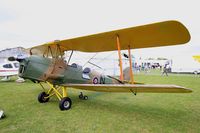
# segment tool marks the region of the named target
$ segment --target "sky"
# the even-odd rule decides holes
[[[172,58],[176,56],[184,57],[183,56],[200,55],[200,18],[199,14],[200,10],[199,6],[200,2],[197,0],[167,0],[163,1],[159,0],[123,0],[119,1],[115,0],[76,0],[24,0],[0,0],[0,50],[7,48],[10,48],[20,46],[27,48],[55,40],[60,40],[98,33],[108,31],[130,27],[163,21],[170,20],[177,20],[183,23],[188,29],[191,35],[191,41],[185,45],[157,48],[135,49],[131,52],[137,57],[163,57]],[[82,57],[81,53],[79,53],[76,58]],[[90,56],[83,56],[89,58],[94,54],[90,54]],[[109,53],[103,55],[109,55]]]

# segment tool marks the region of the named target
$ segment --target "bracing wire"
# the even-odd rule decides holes
[[[94,64],[99,64],[100,63],[104,60],[109,57],[115,53],[115,51],[113,51],[113,52],[106,56],[96,63]],[[94,67],[93,65],[92,69]]]
[[[83,66],[83,67],[93,59],[98,53],[95,53]]]

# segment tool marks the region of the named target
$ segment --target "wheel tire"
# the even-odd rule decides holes
[[[83,94],[80,94],[79,97],[79,99],[83,99],[84,98]]]
[[[65,97],[64,99],[63,97],[59,103],[59,106],[60,110],[63,110],[61,111],[65,110],[69,110],[71,108],[72,102],[70,98],[69,97]]]
[[[38,96],[38,100],[40,103],[44,103],[49,101],[49,98],[44,98],[48,96],[50,96],[44,92],[41,92]]]
[[[88,100],[88,96],[84,96],[83,98],[84,100]]]

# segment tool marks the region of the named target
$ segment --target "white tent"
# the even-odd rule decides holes
[[[183,73],[194,73],[195,71],[200,72],[200,63],[194,60],[194,58],[190,55],[186,55],[188,56],[179,56],[173,57],[172,62],[172,72]]]

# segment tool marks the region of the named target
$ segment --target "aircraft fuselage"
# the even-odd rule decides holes
[[[100,74],[95,71],[91,70],[90,68],[86,68],[83,70],[82,66],[80,66],[74,63],[71,65],[67,65],[63,59],[61,58],[49,58],[38,56],[33,55],[20,61],[20,63],[19,76],[26,79],[29,79],[35,82],[43,82],[47,81],[52,83],[53,84],[57,85],[70,83],[89,84],[107,84],[120,83],[119,81],[109,76],[107,76]]]

